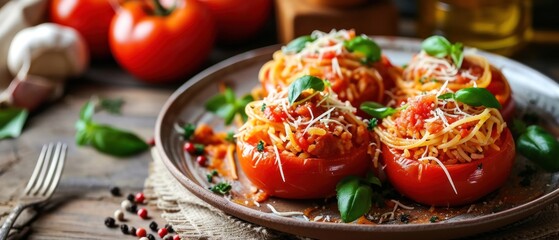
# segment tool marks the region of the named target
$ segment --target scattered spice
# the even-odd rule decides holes
[[[218,193],[224,195],[228,193],[231,190],[232,186],[228,183],[224,182],[220,182],[209,189],[213,192],[216,193]]]
[[[172,225],[169,224],[165,224],[165,227],[169,233],[174,233],[174,229],[173,229]]]
[[[130,208],[132,204],[133,203],[129,200],[123,200],[121,203],[121,208],[125,210],[129,211]]]
[[[173,236],[172,235],[168,235],[163,239],[166,240],[173,240]]]
[[[203,167],[207,166],[207,160],[208,160],[206,156],[202,155],[200,155],[196,157],[196,161],[199,165]]]
[[[132,236],[136,236],[136,233],[137,231],[135,227],[130,227],[129,231]]]
[[[145,237],[146,235],[146,230],[143,228],[138,228],[136,231],[136,236],[139,237]]]
[[[147,235],[147,239],[151,240],[155,240],[154,234],[153,236],[151,233]]]
[[[183,147],[184,151],[185,151],[191,154],[194,154],[195,150],[195,148],[194,144],[190,142],[186,142]]]
[[[134,195],[130,193],[130,194],[127,195],[127,200],[131,201],[129,202],[134,202],[135,200],[135,199]]]
[[[158,229],[158,224],[154,221],[153,221],[149,224],[149,228],[153,231],[157,231]]]
[[[410,219],[410,215],[408,214],[401,214],[400,217],[400,221],[403,223],[407,223],[405,224],[409,223]]]
[[[262,111],[260,112],[264,112],[266,108],[266,103],[263,103],[260,110]]]
[[[202,144],[194,144],[194,149],[195,147],[194,154],[196,155],[200,155],[204,154],[204,145]]]
[[[111,217],[107,217],[104,222],[105,226],[109,227],[110,228],[114,228],[116,226],[115,223],[115,219]]]
[[[124,213],[120,210],[116,210],[114,213],[114,218],[119,221],[123,221],[124,219]]]
[[[257,145],[257,151],[259,152],[263,152],[264,150],[264,142],[261,140],[260,140]]]
[[[150,239],[146,237],[142,237],[138,240],[148,240]]]
[[[436,223],[435,222],[439,221],[439,220],[438,216],[433,216],[428,220],[432,223]]]
[[[120,115],[121,113],[121,108],[124,103],[124,100],[121,98],[114,99],[102,98],[100,101],[100,107],[108,112],[112,114],[116,114]]]
[[[218,175],[217,169],[216,171],[215,169],[213,170],[209,173],[206,176],[208,182],[211,183],[213,181],[213,177]]]
[[[173,237],[173,240],[180,240],[181,239],[180,236],[176,235]]]
[[[135,202],[141,204],[144,202],[145,198],[144,194],[142,192],[138,192],[137,194],[136,192],[135,198]]]
[[[143,219],[146,219],[148,217],[148,213],[147,209],[143,208],[142,208],[137,211],[137,215]]]
[[[137,205],[135,204],[131,204],[130,208],[128,209],[127,210],[132,213],[137,213],[138,209],[137,210]]]
[[[110,188],[110,192],[112,196],[119,196],[121,195],[120,188],[116,187],[117,186],[113,186]]]
[[[157,232],[159,236],[159,237],[163,238],[166,234],[167,235],[168,232],[166,228],[160,228]]]
[[[127,234],[129,234],[129,230],[128,225],[124,224],[121,224],[120,227],[121,232],[126,235]]]

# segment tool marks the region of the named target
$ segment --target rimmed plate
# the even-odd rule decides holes
[[[541,188],[541,194],[525,202],[502,211],[483,215],[457,218],[432,224],[405,224],[369,225],[315,222],[292,218],[281,217],[273,214],[265,207],[250,207],[232,202],[207,190],[207,184],[191,161],[185,156],[179,134],[175,129],[174,124],[189,122],[196,123],[205,122],[219,125],[220,121],[204,110],[204,102],[217,93],[219,82],[225,82],[231,85],[240,93],[247,93],[258,84],[258,72],[261,66],[272,58],[272,54],[280,46],[270,46],[245,53],[231,58],[211,67],[190,79],[171,96],[163,107],[158,119],[155,132],[157,148],[166,166],[175,178],[192,193],[220,210],[244,220],[284,232],[302,236],[324,239],[362,239],[373,238],[378,239],[437,238],[437,239],[462,237],[484,232],[524,219],[551,203],[559,199],[559,174],[547,174]],[[492,64],[501,69],[510,82],[514,93],[514,98],[519,108],[533,108],[542,110],[556,123],[559,119],[559,109],[553,107],[559,99],[559,85],[544,75],[518,62],[496,55],[479,51],[479,53],[487,57]],[[403,64],[410,60],[414,53],[420,51],[420,41],[413,39],[379,37],[374,38],[394,64]],[[310,203],[303,201],[292,201],[273,198],[269,200],[280,211],[300,210]]]

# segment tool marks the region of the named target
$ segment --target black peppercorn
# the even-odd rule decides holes
[[[147,238],[150,240],[155,240],[154,234],[153,236],[151,233],[147,235]]]
[[[121,224],[120,227],[121,232],[124,234],[129,234],[129,229],[127,225],[125,224]]]
[[[115,219],[111,217],[107,217],[104,222],[105,226],[106,226],[110,228],[116,227],[115,226]]]
[[[128,211],[135,214],[136,212],[137,214],[138,208],[137,210],[137,205],[133,203],[132,203],[129,208],[125,209]]]
[[[166,240],[173,240],[173,236],[172,235],[168,235],[163,239]]]
[[[165,224],[165,227],[169,233],[174,233],[174,229],[173,229],[172,225],[169,224]]]
[[[132,236],[136,236],[136,228],[134,227],[130,227],[130,230],[129,231]]]
[[[157,233],[158,228],[158,224],[154,221],[153,221],[149,224],[149,228],[153,231],[156,231]]]
[[[129,200],[131,202],[135,202],[135,196],[132,194],[128,194],[127,196],[127,200]]]
[[[115,186],[112,186],[110,189],[111,194],[114,196],[119,196],[121,195],[120,188]]]

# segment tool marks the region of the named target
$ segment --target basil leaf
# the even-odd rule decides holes
[[[293,40],[286,45],[282,50],[285,53],[297,53],[304,49],[307,43],[315,41],[317,39],[307,35],[303,36],[301,36]]]
[[[438,96],[438,99],[446,100],[447,99],[453,99],[455,96],[455,94],[450,92],[448,93],[442,94]]]
[[[354,176],[349,176],[340,181],[336,187],[338,203],[338,207],[340,212],[341,217],[344,222],[351,222],[357,219],[365,214],[370,210],[372,203],[371,201],[373,193],[371,188],[368,186],[360,183],[360,179]]]
[[[121,114],[121,108],[124,103],[124,101],[122,98],[112,99],[111,99],[104,98],[100,100],[100,104],[101,108],[112,114]]]
[[[457,43],[453,45],[452,46],[450,50],[450,55],[453,61],[458,69],[461,67],[464,57],[463,52],[463,46],[461,43]]]
[[[227,105],[227,102],[224,94],[218,94],[206,101],[205,106],[206,110],[216,113],[222,106]]]
[[[236,101],[235,105],[236,107],[236,112],[240,113],[241,116],[244,122],[245,120],[245,123],[248,119],[248,117],[245,110],[246,105],[251,102],[255,100],[254,99],[252,96],[253,95],[246,94],[248,95],[243,96],[240,100]]]
[[[376,42],[367,37],[363,36],[358,36],[348,41],[344,41],[344,46],[351,52],[362,53],[365,57],[365,62],[370,63],[379,61],[381,58],[381,49]]]
[[[451,43],[445,38],[441,36],[435,36],[437,35],[429,37],[422,42],[422,48],[427,54],[437,58],[442,58],[447,56],[450,51],[451,47]]]
[[[397,110],[393,108],[384,106],[378,103],[374,102],[364,102],[360,105],[360,109],[372,116],[379,119],[382,119],[393,114],[397,112]]]
[[[112,155],[122,157],[134,155],[146,150],[150,147],[146,142],[136,135],[132,133],[122,130],[105,125],[96,125],[93,130],[91,143],[98,151]]]
[[[14,138],[20,136],[25,123],[28,116],[28,111],[24,109],[18,108],[7,108],[0,110],[0,139],[10,138],[10,137]]]
[[[247,118],[248,118],[244,110],[247,104],[254,100],[251,95],[245,95],[240,99],[236,99],[234,91],[230,88],[226,88],[224,92],[216,95],[211,98],[206,102],[205,106],[206,110],[214,113],[225,120],[225,124],[227,125],[231,124],[236,114],[239,113],[245,122]]]
[[[216,193],[223,195],[227,194],[232,188],[233,187],[229,184],[225,182],[220,182],[209,189],[213,192]]]
[[[519,153],[539,165],[546,170],[552,172],[559,171],[559,143],[555,136],[554,136],[541,127],[536,125],[532,125],[527,128],[525,133],[518,138],[516,142],[516,147]]]
[[[321,79],[310,75],[307,75],[300,77],[290,84],[288,88],[288,100],[290,105],[292,105],[297,99],[301,94],[304,91],[308,89],[312,89],[316,91],[323,91],[324,89],[324,81]]]
[[[370,185],[375,185],[379,187],[382,187],[382,184],[379,178],[375,176],[372,172],[368,172],[366,178],[363,180],[367,183],[372,184]]]
[[[77,145],[82,146],[88,144],[91,140],[91,135],[89,129],[90,122],[86,122],[86,121],[79,119],[76,123],[75,127],[77,132],[76,133],[76,137],[75,135]]]
[[[492,93],[488,90],[484,88],[465,88],[459,90],[454,94],[454,98],[458,101],[474,107],[480,106],[484,106],[490,108],[502,109],[501,105]]]
[[[191,123],[188,123],[183,126],[184,133],[183,135],[184,139],[189,140],[194,134],[196,127],[195,125]]]
[[[93,101],[88,101],[80,110],[80,120],[82,120],[86,122],[91,122],[92,120],[92,118],[95,112],[95,102]]]

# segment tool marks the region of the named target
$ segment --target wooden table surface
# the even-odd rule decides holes
[[[69,83],[64,97],[31,115],[20,138],[0,141],[0,222],[3,222],[9,212],[16,202],[34,167],[42,145],[46,143],[60,141],[68,144],[68,156],[63,176],[51,204],[36,213],[32,210],[25,213],[14,232],[21,232],[23,237],[30,239],[115,239],[124,237],[119,230],[106,228],[103,223],[106,216],[112,216],[124,197],[112,197],[109,191],[109,186],[119,186],[124,194],[141,191],[148,172],[148,165],[151,160],[148,152],[130,158],[118,159],[96,152],[92,148],[76,146],[74,139],[74,124],[77,120],[80,107],[92,96],[124,99],[125,103],[122,109],[122,115],[96,114],[94,118],[100,122],[109,123],[132,131],[147,139],[152,137],[157,116],[164,102],[180,84],[164,86],[152,86],[139,83],[130,76],[117,68],[114,62],[108,63],[94,63],[86,75]],[[559,81],[559,45],[540,45],[529,46],[514,58],[540,71],[554,79]],[[154,220],[162,226],[165,222],[160,217],[155,207],[147,206],[152,220],[142,220],[136,216],[126,212],[127,224],[148,229],[149,221]],[[211,56],[210,64],[248,49],[273,43],[273,40],[257,45],[246,45],[238,48],[218,49]]]

